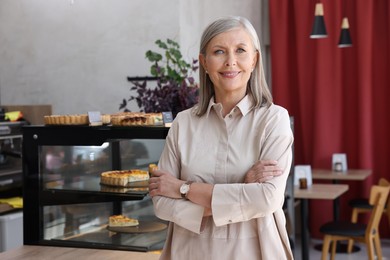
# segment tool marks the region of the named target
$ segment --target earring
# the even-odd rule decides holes
[[[208,72],[209,71],[205,70],[205,73],[208,74]]]

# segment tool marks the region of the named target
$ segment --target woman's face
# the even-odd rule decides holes
[[[241,96],[242,99],[246,92],[247,83],[256,64],[258,53],[254,47],[250,36],[245,29],[239,27],[220,34],[214,37],[208,44],[206,48],[206,55],[200,55],[200,61],[214,85],[214,89],[217,97],[220,95],[236,94]]]

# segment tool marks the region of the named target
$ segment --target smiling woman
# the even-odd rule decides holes
[[[226,17],[215,21],[206,28],[201,38],[200,51],[200,89],[199,104],[192,108],[179,113],[170,128],[158,167],[149,181],[149,193],[153,198],[156,216],[170,222],[167,239],[160,259],[293,259],[286,230],[286,219],[282,208],[286,183],[292,160],[292,147],[293,139],[288,112],[283,108],[272,103],[272,98],[265,81],[260,55],[260,46],[257,34],[247,19],[240,17]]]

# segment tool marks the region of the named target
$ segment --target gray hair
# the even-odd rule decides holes
[[[247,89],[247,93],[251,94],[254,100],[254,107],[268,106],[272,104],[272,96],[265,78],[265,75],[262,61],[260,42],[256,31],[250,22],[246,18],[235,16],[228,16],[230,17],[221,18],[213,22],[207,26],[202,35],[200,45],[200,54],[206,56],[206,49],[209,42],[216,36],[221,33],[229,31],[238,27],[244,28],[249,34],[252,40],[254,46],[259,55],[256,65],[248,82]],[[214,86],[202,65],[199,69],[200,90],[199,93],[199,102],[196,108],[196,113],[199,117],[206,113],[210,99],[214,94]]]

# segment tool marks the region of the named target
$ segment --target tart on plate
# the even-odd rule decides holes
[[[108,171],[101,173],[101,184],[109,185],[114,186],[118,186],[125,187],[132,183],[137,182],[145,181],[149,180],[149,174],[147,171],[136,169],[132,169],[134,170],[118,170]]]
[[[137,226],[139,225],[139,221],[136,219],[127,217],[123,215],[113,215],[109,217],[109,221],[108,226],[111,227],[130,227]]]

